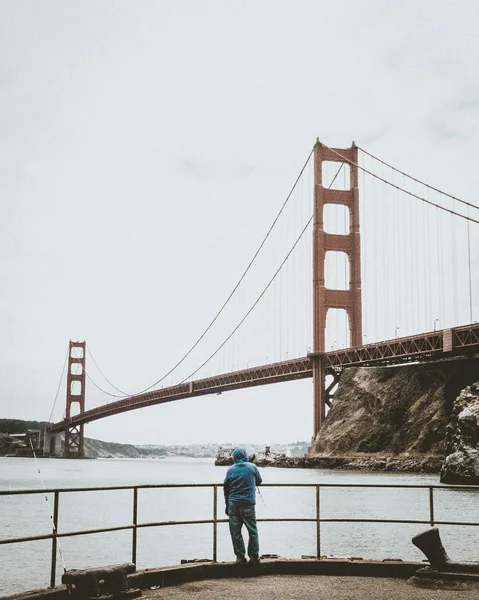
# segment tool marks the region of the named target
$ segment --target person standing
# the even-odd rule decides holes
[[[241,532],[243,524],[247,528],[249,536],[248,547],[248,555],[252,564],[259,564],[259,539],[257,527],[255,510],[256,496],[256,487],[262,483],[262,478],[256,466],[249,462],[248,453],[242,448],[236,448],[233,452],[232,457],[234,464],[228,469],[224,482],[225,511],[229,519],[229,527],[237,564],[243,564],[247,563],[244,540]]]

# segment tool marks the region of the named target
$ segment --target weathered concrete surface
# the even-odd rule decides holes
[[[472,600],[479,591],[479,585],[466,583],[455,584],[445,587],[437,584],[425,589],[412,586],[406,580],[398,579],[338,576],[338,577],[311,575],[307,576],[275,575],[266,577],[235,578],[223,580],[209,580],[186,583],[172,588],[162,588],[144,592],[144,598],[155,600],[187,600],[193,598],[197,600],[321,600],[355,600],[371,598],[378,600],[409,600],[413,598],[419,600]]]
[[[148,569],[139,571],[128,575],[129,586],[146,590],[153,588],[163,588],[171,590],[179,585],[206,580],[223,580],[240,576],[246,578],[264,576],[286,575],[296,577],[301,577],[305,575],[326,576],[336,577],[345,575],[371,577],[387,577],[407,579],[413,576],[424,564],[393,560],[376,561],[357,559],[288,559],[281,558],[274,560],[262,560],[258,566],[244,565],[239,565],[229,562],[215,563],[211,561],[205,562],[198,562],[155,569]],[[54,589],[46,589],[5,597],[11,600],[65,600],[69,598],[66,586],[60,586]]]
[[[432,598],[448,600],[465,598],[459,590],[479,590],[479,585],[465,581],[417,580],[418,584],[438,591],[431,595],[430,590],[417,589],[408,583],[425,563],[413,563],[395,560],[375,561],[355,559],[297,559],[263,560],[259,566],[242,566],[231,563],[197,563],[140,571],[128,576],[130,586],[144,589],[143,596],[152,600],[196,598],[194,600],[211,599],[251,600],[288,599],[317,600],[323,598],[330,600],[374,598],[378,600],[405,599],[416,598],[420,600]],[[68,594],[65,585],[53,590],[49,589],[7,597],[11,600],[67,600]],[[450,595],[454,589],[454,597]]]
[[[479,435],[479,381],[464,389],[454,401],[450,420],[446,430],[446,457],[441,472],[441,483],[479,485],[479,451],[478,447]]]

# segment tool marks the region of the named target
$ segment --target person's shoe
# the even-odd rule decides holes
[[[237,557],[236,560],[236,564],[247,564],[247,561],[245,557]]]
[[[255,565],[259,565],[260,563],[260,558],[258,557],[251,557],[249,561],[250,564]]]

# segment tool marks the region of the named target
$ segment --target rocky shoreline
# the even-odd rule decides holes
[[[381,472],[439,473],[443,464],[444,457],[439,455],[419,456],[397,456],[384,454],[373,456],[369,455],[343,456],[328,456],[324,455],[295,457],[281,456],[258,458],[253,455],[250,461],[259,467],[286,468],[306,468],[348,470],[357,470]],[[228,466],[232,464],[232,459],[216,458],[215,466]]]
[[[264,467],[297,468],[313,468],[326,469],[357,470],[383,472],[437,473],[440,473],[444,458],[441,456],[403,457],[382,455],[384,456],[316,456],[294,457],[282,457],[272,460],[261,460],[256,462],[257,466]]]

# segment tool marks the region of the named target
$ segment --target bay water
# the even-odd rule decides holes
[[[87,460],[0,458],[0,490],[39,489],[166,484],[222,483],[227,467],[215,467],[213,459],[168,457],[164,459],[109,459]],[[321,555],[332,557],[388,558],[421,561],[425,556],[410,543],[412,536],[428,527],[423,524],[321,523]],[[402,519],[429,520],[429,489],[321,487],[321,517],[345,519]],[[142,528],[138,529],[137,568],[142,569],[178,564],[181,559],[213,558],[213,526],[209,524]],[[133,490],[111,491],[60,493],[58,532],[68,532],[132,524]],[[49,586],[50,577],[51,540],[0,545],[0,596]],[[138,522],[213,519],[213,492],[211,488],[139,489],[138,498]],[[125,531],[61,538],[57,555],[57,582],[64,569],[85,568],[131,561],[132,531]],[[264,483],[418,485],[438,485],[438,475],[386,473],[371,473],[338,470],[261,468]],[[52,533],[53,494],[43,494],[0,496],[0,538],[35,536]],[[261,553],[292,557],[316,554],[316,523],[259,523]],[[316,518],[315,488],[263,487],[257,501],[257,518]],[[452,489],[445,486],[434,492],[435,520],[479,522],[479,493],[474,491]],[[439,526],[443,542],[452,560],[478,560],[479,527]],[[218,528],[218,561],[234,560],[227,523],[219,523]],[[219,488],[217,518],[225,518],[222,492]]]

